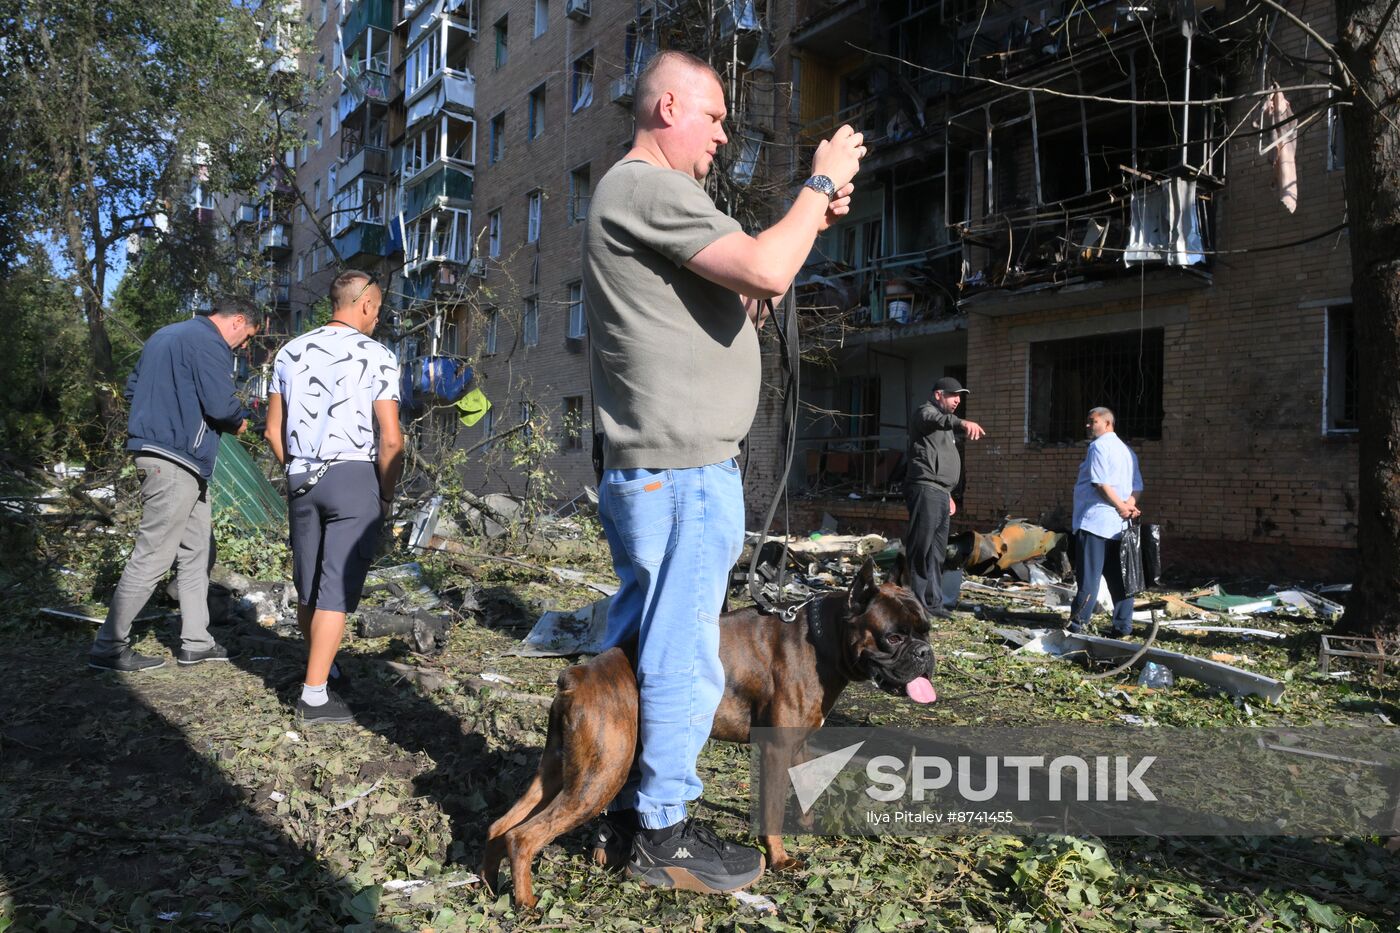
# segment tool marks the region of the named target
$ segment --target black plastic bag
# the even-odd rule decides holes
[[[1159,586],[1161,582],[1162,567],[1161,548],[1161,526],[1156,524],[1142,525],[1141,548],[1145,585],[1149,588]]]
[[[1120,539],[1119,559],[1124,589],[1124,598],[1134,597],[1145,589],[1141,542],[1141,528],[1136,522],[1129,522]]]

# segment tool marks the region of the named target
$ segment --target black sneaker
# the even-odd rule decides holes
[[[635,838],[640,828],[635,809],[627,809],[606,813],[600,816],[592,840],[591,851],[593,864],[605,867],[620,869],[626,864],[632,851]]]
[[[178,664],[182,666],[190,666],[199,664],[207,661],[224,662],[238,656],[237,650],[231,651],[224,647],[217,644],[210,648],[199,650],[181,648],[178,652],[177,657]]]
[[[727,842],[693,819],[687,819],[669,839],[659,842],[650,842],[645,831],[637,833],[627,870],[630,875],[657,886],[706,893],[726,893],[746,887],[763,875],[764,856],[756,849]]]
[[[312,706],[299,699],[296,708],[296,718],[303,723],[347,724],[354,721],[353,713],[337,694],[328,690],[326,703],[319,706]]]
[[[88,667],[100,670],[119,672],[137,672],[164,667],[167,661],[143,655],[128,647],[122,649],[120,653],[113,655],[89,654]]]

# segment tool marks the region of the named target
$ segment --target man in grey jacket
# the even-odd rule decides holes
[[[213,312],[163,327],[148,339],[124,393],[130,403],[127,450],[132,451],[141,486],[142,515],[136,542],[113,596],[107,617],[92,646],[88,666],[106,671],[133,672],[162,667],[166,661],[137,653],[129,647],[132,623],[172,564],[178,566],[177,583],[181,613],[181,643],[177,659],[182,666],[229,659],[230,655],[209,636],[207,602],[211,531],[209,491],[221,433],[243,433],[247,414],[235,393],[233,351],[246,343],[263,323],[260,309],[244,299],[221,299]]]
[[[905,488],[910,524],[905,544],[911,578],[911,588],[932,617],[947,618],[951,614],[944,608],[941,577],[952,515],[956,514],[956,504],[951,495],[961,476],[961,461],[954,435],[960,431],[970,440],[980,439],[985,433],[979,424],[959,418],[954,414],[967,390],[954,378],[944,376],[934,384],[931,400],[920,406],[911,417]]]

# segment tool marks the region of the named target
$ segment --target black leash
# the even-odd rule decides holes
[[[784,413],[783,466],[775,492],[764,519],[760,540],[755,544],[748,571],[748,591],[757,608],[765,614],[778,614],[786,621],[794,621],[797,611],[804,603],[786,607],[781,605],[789,552],[787,538],[791,527],[786,527],[776,575],[773,582],[775,598],[770,600],[764,592],[765,586],[759,579],[757,571],[760,553],[767,542],[779,502],[787,502],[787,484],[794,458],[797,439],[800,379],[800,348],[795,293],[791,285],[782,300],[782,318],[776,321],[780,350],[780,361],[786,375],[783,391]],[[765,301],[770,316],[777,317],[772,299]]]

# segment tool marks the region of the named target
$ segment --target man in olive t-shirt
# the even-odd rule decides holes
[[[629,873],[658,885],[710,892],[730,891],[750,884],[763,873],[758,851],[723,841],[686,816],[686,802],[698,798],[703,787],[694,767],[724,689],[717,624],[730,569],[740,554],[744,533],[743,490],[735,458],[756,410],[760,382],[759,301],[785,292],[820,232],[849,210],[850,183],[865,152],[861,136],[845,126],[817,149],[810,178],[781,222],[753,237],[717,209],[701,185],[719,146],[726,144],[724,88],[710,65],[685,53],[667,50],[653,57],[638,79],[635,100],[636,135],[632,150],[601,179],[591,199],[583,256],[584,294],[591,344],[591,370],[597,412],[606,437],[599,510],[621,586],[609,609],[608,645],[637,641],[640,751],[633,774],[613,804],[598,841],[617,851],[630,844]]]

